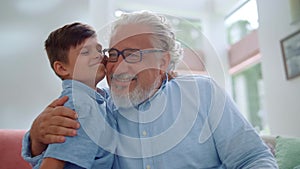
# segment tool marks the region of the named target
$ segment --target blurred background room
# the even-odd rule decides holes
[[[300,136],[300,77],[297,72],[291,78],[285,73],[290,69],[285,67],[286,61],[281,44],[286,37],[300,30],[300,0],[294,0],[163,0],[43,0],[2,0],[0,7],[1,14],[0,41],[0,72],[1,76],[0,101],[0,129],[29,129],[34,118],[53,100],[59,96],[61,89],[61,82],[51,69],[44,48],[44,42],[50,32],[68,23],[77,21],[89,24],[101,32],[105,26],[125,12],[130,12],[138,10],[149,10],[160,13],[165,14],[172,24],[179,41],[185,46],[185,56],[176,71],[180,74],[203,74],[211,76],[232,95],[242,113],[261,134],[272,135]],[[300,71],[300,42],[298,41],[296,68]],[[108,85],[102,81],[99,86],[104,87]],[[108,47],[107,43],[103,40],[104,47]]]

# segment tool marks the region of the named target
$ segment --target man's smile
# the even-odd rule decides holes
[[[137,76],[135,75],[130,74],[126,73],[123,73],[119,74],[112,74],[110,78],[111,78],[112,86],[117,87],[115,88],[120,89],[126,87],[126,88],[129,87],[129,86],[132,82],[137,80]]]

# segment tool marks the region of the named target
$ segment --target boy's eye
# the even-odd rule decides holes
[[[102,53],[102,46],[101,45],[97,45],[96,48],[96,50],[100,53]]]
[[[89,51],[87,50],[82,50],[80,53],[80,54],[85,55],[89,54]]]

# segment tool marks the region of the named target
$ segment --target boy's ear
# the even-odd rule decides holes
[[[54,71],[61,77],[65,77],[69,75],[70,73],[67,68],[66,64],[63,63],[59,61],[55,61],[53,64]]]

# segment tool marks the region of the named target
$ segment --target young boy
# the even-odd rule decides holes
[[[111,168],[113,161],[113,148],[102,148],[98,143],[103,144],[114,141],[109,133],[111,128],[115,126],[115,122],[111,116],[110,110],[106,106],[106,92],[95,87],[105,76],[105,64],[106,58],[103,54],[102,47],[97,40],[95,31],[90,26],[80,23],[73,23],[64,26],[54,31],[50,34],[45,42],[45,47],[51,66],[54,71],[62,80],[62,84],[63,90],[60,96],[69,96],[69,101],[63,105],[74,110],[78,113],[78,119],[81,125],[77,133],[78,137],[67,137],[63,144],[50,144],[44,153],[43,158],[35,168],[47,169],[78,168]]]

